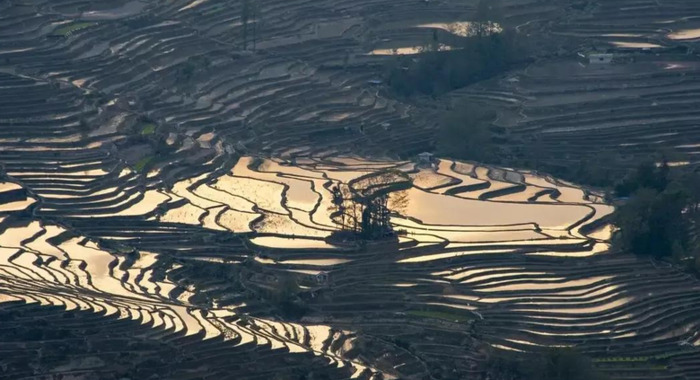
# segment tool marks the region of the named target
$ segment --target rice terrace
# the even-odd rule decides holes
[[[205,379],[312,380],[367,379],[466,380],[700,380],[700,1],[685,0],[0,0],[0,379],[69,380]]]

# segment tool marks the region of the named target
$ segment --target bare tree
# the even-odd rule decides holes
[[[255,50],[257,45],[258,21],[259,7],[256,0],[243,0],[241,11],[241,21],[243,29],[242,31],[243,49],[247,50],[249,39],[249,24],[252,23],[251,27],[252,29],[252,38],[253,50]]]
[[[251,11],[251,7],[250,0],[243,0],[241,12],[241,21],[243,29],[242,33],[243,43],[243,50],[247,50],[248,36],[248,24],[250,17]]]
[[[331,188],[332,198],[332,216],[340,226],[342,231],[350,232],[365,239],[375,239],[384,237],[393,234],[390,219],[391,213],[400,211],[405,207],[407,200],[405,190],[411,186],[410,178],[404,173],[394,170],[387,170],[362,177],[347,184],[339,184]]]
[[[501,17],[501,5],[499,0],[480,0],[477,6],[476,13],[473,20],[470,34],[480,37],[487,36],[494,32]]]
[[[259,21],[258,18],[259,8],[258,1],[254,0],[252,6],[253,29],[253,38],[252,36],[253,49],[255,52],[257,45],[257,37],[258,25]]]

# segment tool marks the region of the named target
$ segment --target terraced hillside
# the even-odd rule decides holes
[[[7,193],[25,189],[3,208],[2,310],[10,324],[3,330],[5,348],[54,342],[45,357],[26,350],[5,360],[7,378],[78,373],[142,376],[166,371],[168,378],[187,378],[193,373],[240,378],[264,378],[283,372],[296,379],[305,373],[322,373],[331,378],[383,376],[409,378],[479,375],[485,347],[530,352],[550,346],[575,346],[596,358],[665,358],[672,373],[692,373],[694,361],[684,362],[700,339],[696,333],[697,281],[668,266],[605,254],[610,231],[605,219],[612,209],[595,194],[545,176],[459,162],[439,161],[434,168],[421,168],[409,162],[373,161],[296,151],[275,160],[241,157],[231,171],[187,178],[166,189],[151,190],[122,210],[95,199],[82,213],[55,218],[57,206],[43,202],[44,195],[6,181]],[[331,217],[331,184],[348,183],[388,167],[404,171],[414,179],[414,187],[406,191],[408,206],[391,221],[402,233],[400,240],[363,248],[350,243],[336,244],[326,238],[337,228]],[[309,308],[302,318],[282,319],[265,294],[291,275],[301,287],[297,290]],[[88,169],[63,165],[53,177],[84,184],[95,182]],[[634,374],[639,365],[628,368],[610,367],[616,373]],[[62,348],[73,339],[80,347],[66,354]]]
[[[622,167],[630,167],[652,154],[662,153],[677,165],[695,165],[698,161],[698,145],[696,109],[697,78],[700,61],[696,53],[698,37],[698,4],[691,1],[646,1],[619,0],[615,1],[581,1],[569,8],[566,15],[552,21],[548,26],[528,25],[534,34],[538,28],[545,28],[550,34],[568,41],[568,48],[562,50],[558,56],[541,59],[521,70],[517,70],[492,81],[458,91],[450,96],[455,99],[483,102],[499,110],[498,124],[507,130],[507,138],[515,153],[528,161],[559,162],[562,166],[575,167],[583,160],[617,163]],[[613,53],[613,64],[590,64],[586,53]]]
[[[413,1],[393,2],[297,2],[259,1],[255,15],[243,32],[242,1],[113,1],[108,4],[97,1],[32,1],[20,3],[6,0],[0,3],[0,68],[4,72],[69,87],[90,97],[93,106],[116,104],[124,115],[139,115],[172,132],[190,136],[213,132],[233,148],[276,151],[312,141],[323,143],[325,147],[369,152],[416,153],[428,146],[433,120],[423,111],[414,113],[413,108],[380,95],[376,87],[368,83],[381,77],[382,66],[388,58],[382,52],[424,45],[434,31],[444,34],[452,22],[469,19],[476,2],[450,1],[435,3]],[[556,13],[557,8],[544,2],[506,2],[507,16],[512,23]],[[122,130],[132,125],[128,117],[113,127]],[[96,123],[85,120],[90,129],[98,127]]]
[[[488,377],[484,365],[493,350],[539,354],[550,347],[574,347],[592,357],[597,367],[619,379],[700,379],[698,321],[698,281],[669,266],[608,252],[613,208],[596,192],[540,173],[451,160],[436,160],[429,165],[399,159],[431,145],[436,112],[388,98],[376,84],[389,53],[422,45],[434,33],[454,32],[453,23],[470,19],[477,1],[259,1],[247,43],[243,41],[242,1],[172,0],[168,1],[0,0],[0,321],[0,379],[227,379],[455,379]],[[333,214],[333,186],[356,183],[387,170],[400,171],[412,179],[412,186],[397,195],[407,203],[392,210],[391,224],[401,237],[377,242],[343,241],[331,237],[340,228]],[[557,1],[504,1],[504,23],[532,33],[571,15]],[[543,114],[537,123],[513,123],[513,129],[554,128],[556,117]],[[492,101],[502,99],[485,87],[453,94]],[[667,71],[691,77],[688,62]],[[676,78],[649,74],[663,88]],[[538,66],[526,70],[537,83]],[[575,30],[594,29],[582,20]],[[684,9],[686,3],[657,2]]]

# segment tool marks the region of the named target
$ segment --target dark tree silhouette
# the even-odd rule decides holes
[[[330,189],[332,194],[332,216],[343,232],[349,232],[358,237],[365,239],[379,239],[393,234],[390,218],[392,212],[399,212],[406,206],[407,198],[404,190],[411,186],[411,179],[404,173],[393,170],[388,170],[362,177],[347,184],[336,184]]]
[[[243,50],[247,50],[249,39],[249,25],[252,19],[252,38],[253,50],[256,49],[257,42],[259,7],[256,0],[243,0],[241,11],[241,21],[243,29],[242,32],[243,46]]]

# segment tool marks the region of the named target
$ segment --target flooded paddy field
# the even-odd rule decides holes
[[[697,379],[699,282],[667,265],[610,252],[612,206],[603,201],[603,193],[535,171],[442,158],[419,164],[411,157],[431,147],[436,128],[434,114],[391,97],[377,87],[382,65],[395,54],[412,52],[434,34],[466,35],[475,4],[460,2],[379,1],[259,2],[263,16],[254,50],[241,48],[241,1],[176,0],[167,2],[39,0],[21,3],[0,0],[0,321],[0,377],[10,379],[66,378],[271,379],[328,378],[332,379],[461,378],[477,374],[488,350],[539,353],[551,347],[574,347],[597,360],[623,358],[608,367],[628,379],[644,379],[648,370],[669,377],[653,365],[635,367],[628,358],[666,359],[673,373]],[[518,138],[538,133],[552,158],[565,160],[614,146],[644,154],[649,145],[672,146],[688,156],[678,162],[693,164],[698,143],[694,134],[697,62],[691,56],[654,56],[595,71],[565,57],[555,64],[540,61],[515,75],[454,92],[448,96],[504,105],[499,120]],[[587,34],[622,49],[657,49],[697,40],[697,27],[678,1],[640,2],[617,0],[595,9],[600,19],[581,19],[559,34]],[[338,238],[339,222],[334,213],[334,187],[361,184],[386,171],[410,180],[410,186],[391,192],[390,223],[397,236],[377,241]],[[503,25],[536,32],[536,20],[560,20],[561,10],[549,2],[504,0]],[[613,27],[616,9],[630,7],[635,15],[647,14],[652,3],[671,6],[635,27]],[[303,310],[279,311],[291,293],[303,303]]]
[[[666,314],[649,311],[648,304],[659,303],[682,314],[691,313],[700,284],[678,272],[629,257],[608,256],[606,219],[612,210],[594,191],[559,182],[550,176],[455,161],[439,160],[427,166],[405,161],[373,161],[354,156],[307,155],[264,158],[236,157],[228,169],[180,179],[172,185],[144,191],[131,202],[87,200],[79,215],[69,212],[59,225],[44,216],[62,212],[60,207],[40,203],[30,212],[8,211],[2,222],[0,275],[1,313],[9,313],[17,324],[25,319],[81,321],[79,325],[58,323],[38,333],[46,339],[57,331],[66,336],[78,335],[97,320],[105,321],[88,343],[115,326],[144,336],[137,341],[150,348],[152,360],[169,349],[160,342],[178,340],[194,351],[182,353],[220,369],[215,358],[226,355],[244,358],[253,347],[262,357],[284,353],[295,361],[308,362],[315,371],[337,371],[336,377],[370,377],[382,372],[399,378],[419,370],[424,357],[454,366],[455,351],[478,364],[477,348],[484,343],[505,350],[530,351],[552,346],[577,346],[596,356],[643,341],[652,352],[656,340],[698,342],[690,329],[683,334]],[[331,215],[330,187],[385,170],[399,170],[413,178],[450,177],[449,186],[401,190],[407,202],[394,211],[392,223],[401,236],[396,243],[362,246],[357,242],[328,239],[340,227]],[[280,279],[292,275],[301,285],[323,274],[323,285],[303,286],[311,297],[305,317],[288,321],[275,316],[267,302],[249,296],[254,289],[281,286]],[[384,334],[383,324],[402,323],[410,327],[397,335],[416,347],[406,356],[388,342],[379,347],[392,362],[392,367],[356,355],[352,349]],[[69,361],[56,356],[51,371],[66,372],[70,369],[114,371],[107,357],[80,345]],[[518,191],[486,194],[480,189],[447,190],[477,181],[498,188],[517,187]],[[438,350],[423,343],[449,332],[461,337]],[[168,372],[175,378],[186,372],[187,358]],[[100,344],[105,347],[117,339],[134,340],[128,336],[112,336]],[[470,332],[477,328],[487,333],[477,338]],[[243,371],[264,372],[263,368],[246,367]],[[12,362],[14,373],[22,374],[19,364]],[[21,185],[6,185],[8,191],[22,189]],[[663,291],[651,283],[667,283]],[[686,321],[690,327],[696,321],[689,315]],[[64,177],[71,177],[74,169],[69,167]],[[34,195],[43,201],[41,187]]]

